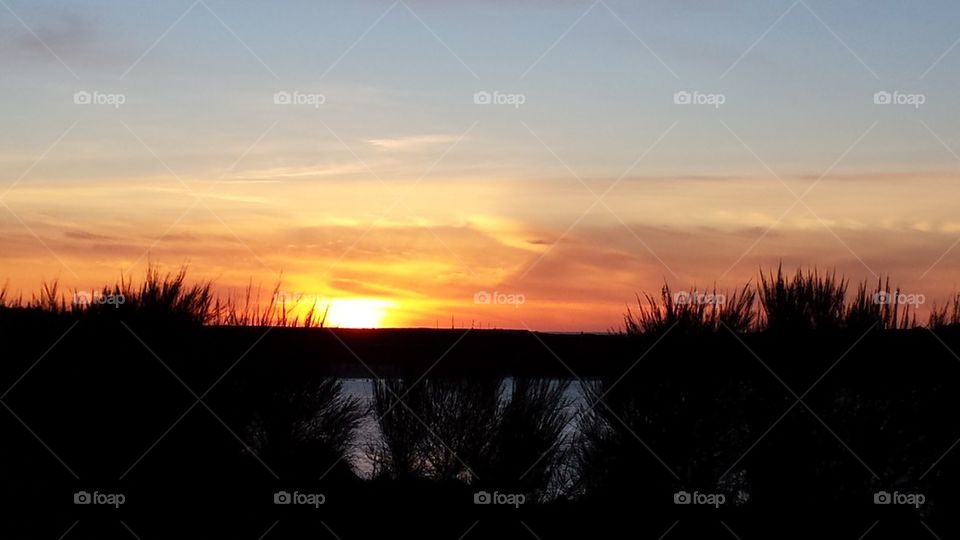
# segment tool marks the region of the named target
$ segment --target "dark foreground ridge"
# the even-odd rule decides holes
[[[719,530],[721,520],[741,535],[767,530],[756,519],[784,516],[844,517],[851,533],[880,519],[890,527],[908,524],[947,527],[960,500],[956,491],[960,460],[951,450],[960,435],[960,362],[951,351],[960,349],[960,331],[926,330],[700,336],[577,336],[488,331],[356,331],[323,329],[185,328],[176,332],[115,322],[36,325],[3,321],[3,389],[3,506],[17,517],[4,523],[23,538],[57,537],[78,519],[75,537],[124,537],[120,519],[145,538],[168,537],[189,524],[194,538],[257,537],[278,520],[277,532],[312,531],[324,538],[326,524],[342,538],[367,537],[381,527],[450,532],[480,520],[474,535],[500,538],[492,524],[506,521],[522,528],[506,536],[524,537],[521,520],[543,539],[587,535],[627,519],[639,537],[657,538],[677,520],[675,536]],[[120,506],[74,504],[75,493],[124,494]],[[342,377],[368,379],[369,399],[347,395]],[[323,494],[323,504],[274,504],[284,494]],[[371,441],[362,434],[366,417],[384,436]],[[885,493],[898,497],[895,504],[874,504]],[[357,455],[374,470],[358,475]],[[485,493],[503,504],[481,504]],[[25,518],[39,511],[46,519]]]
[[[793,538],[948,538],[954,535],[960,480],[960,328],[946,320],[934,327],[904,328],[869,317],[817,315],[801,302],[803,317],[781,310],[783,324],[762,326],[744,321],[674,308],[634,316],[639,331],[605,335],[574,335],[488,330],[346,330],[260,326],[218,326],[148,308],[85,313],[24,306],[0,308],[0,476],[3,538],[370,538],[379,536],[431,538]]]

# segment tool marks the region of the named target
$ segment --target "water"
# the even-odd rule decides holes
[[[370,378],[342,378],[343,392],[346,396],[359,399],[366,412],[357,431],[350,455],[351,464],[358,475],[364,478],[370,478],[373,473],[373,464],[367,452],[369,448],[374,447],[382,441],[382,434],[373,407],[373,388],[374,380]],[[567,447],[571,444],[579,430],[581,416],[580,412],[590,407],[592,404],[578,382],[568,385],[563,396],[568,403],[564,410],[569,420],[563,431]],[[514,391],[513,379],[508,377],[504,379],[501,389],[501,400],[508,400]],[[551,382],[562,384],[570,381],[552,378]]]

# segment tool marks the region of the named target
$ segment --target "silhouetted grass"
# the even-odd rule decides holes
[[[859,284],[853,297],[848,301],[849,280],[832,272],[822,272],[815,268],[808,270],[799,269],[790,277],[778,266],[775,273],[760,271],[758,285],[748,284],[731,294],[718,293],[716,289],[705,294],[682,292],[674,293],[667,283],[662,287],[659,298],[645,293],[642,299],[638,294],[638,306],[636,311],[628,307],[624,320],[624,331],[630,335],[648,334],[657,335],[671,331],[681,335],[709,334],[725,329],[740,333],[750,331],[803,332],[818,330],[865,329],[872,327],[904,330],[917,326],[916,303],[904,303],[901,289],[891,287],[890,278],[880,279],[872,289],[865,281]],[[927,326],[933,327],[960,324],[960,296],[940,308],[934,306]]]
[[[688,336],[730,330],[738,333],[767,330],[782,332],[867,328],[873,326],[883,329],[907,329],[917,326],[916,305],[900,303],[901,289],[891,286],[890,279],[880,279],[874,288],[862,281],[848,302],[849,281],[835,272],[799,269],[790,277],[779,265],[775,271],[760,271],[758,282],[725,293],[715,287],[708,292],[673,290],[665,283],[658,295],[637,295],[637,308],[628,307],[623,317],[623,330],[627,335],[675,333]],[[240,295],[217,296],[211,281],[188,282],[185,266],[173,273],[161,273],[157,266],[149,266],[142,283],[136,287],[131,279],[121,277],[118,283],[90,292],[64,292],[57,281],[42,283],[39,291],[27,299],[12,296],[7,285],[0,288],[0,310],[30,312],[37,316],[135,321],[156,324],[324,328],[329,307],[313,303],[305,313],[298,313],[304,297],[290,298],[281,293],[280,281],[266,297],[251,282]],[[933,306],[927,323],[930,328],[960,324],[960,296],[941,306]]]
[[[711,293],[697,293],[696,289],[674,293],[667,283],[661,289],[659,299],[646,293],[643,300],[638,294],[636,312],[628,308],[623,320],[626,334],[653,334],[664,333],[669,330],[684,335],[716,332],[725,326],[739,333],[753,328],[756,318],[754,307],[756,293],[748,285],[729,294],[718,292],[715,287]]]
[[[89,313],[108,312],[112,309],[121,311],[125,310],[133,315],[150,320],[169,320],[200,325],[212,322],[216,314],[211,283],[206,282],[190,285],[186,283],[186,268],[182,268],[175,274],[162,274],[157,267],[149,267],[144,281],[138,289],[132,285],[132,281],[123,281],[112,289],[103,289],[102,296],[123,295],[124,301],[116,307],[108,303],[99,303],[92,300],[83,308]]]
[[[9,293],[9,281],[0,289],[0,309],[45,312],[49,314],[63,314],[70,311],[70,306],[65,295],[60,295],[59,282],[55,281],[51,283],[43,282],[39,292],[34,294],[28,301],[24,299],[22,293],[15,298],[11,297]]]
[[[322,328],[325,323],[329,306],[325,306],[321,312],[316,304],[312,304],[310,308],[303,316],[291,314],[293,310],[303,298],[302,296],[292,298],[289,304],[285,295],[281,294],[281,285],[278,280],[266,304],[261,301],[261,290],[258,286],[254,294],[252,282],[248,283],[244,293],[241,297],[228,297],[222,304],[219,298],[216,305],[214,325],[239,326],[261,326],[306,327]]]
[[[815,268],[805,271],[798,269],[792,279],[786,277],[778,265],[776,276],[771,272],[766,276],[761,270],[759,294],[766,329],[777,331],[815,330],[836,329],[843,325],[845,309],[844,301],[848,284],[846,279],[836,276],[835,272],[822,274]]]
[[[867,328],[875,325],[879,328],[886,329],[908,329],[917,325],[915,311],[911,314],[909,304],[902,304],[897,301],[902,291],[898,288],[891,290],[889,277],[885,281],[878,279],[876,288],[870,292],[865,282],[859,285],[855,298],[846,308],[844,318],[845,327],[854,328]],[[885,301],[878,301],[881,297]]]
[[[162,273],[158,267],[152,265],[147,268],[143,282],[137,287],[131,279],[122,277],[113,285],[90,291],[75,290],[71,293],[62,291],[58,281],[43,282],[39,292],[27,300],[9,297],[7,284],[0,291],[0,309],[26,311],[49,316],[58,316],[68,318],[118,320],[156,324],[305,327],[323,328],[327,314],[326,307],[314,305],[304,314],[292,314],[301,298],[286,299],[281,293],[279,280],[269,298],[261,299],[259,287],[255,292],[251,282],[243,295],[223,298],[215,295],[213,283],[209,281],[188,283],[186,266],[173,273]]]
[[[931,309],[928,324],[929,328],[941,328],[960,325],[960,295],[956,295],[948,302],[941,306],[933,305]]]

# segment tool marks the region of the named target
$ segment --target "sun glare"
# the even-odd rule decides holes
[[[325,323],[329,327],[352,328],[378,328],[382,326],[390,308],[393,304],[385,300],[364,298],[344,298],[332,300],[329,305],[329,309]]]

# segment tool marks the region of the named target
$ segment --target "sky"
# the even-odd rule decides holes
[[[187,263],[191,279],[214,280],[221,295],[235,294],[251,282],[269,292],[279,279],[285,295],[330,303],[332,323],[344,326],[473,326],[564,331],[601,331],[614,328],[637,292],[656,291],[666,280],[676,289],[735,287],[776,266],[833,268],[855,281],[889,276],[906,291],[943,301],[960,290],[960,183],[960,99],[960,6],[953,2],[781,0],[771,1],[390,0],[256,2],[239,0],[89,1],[0,0],[0,284],[28,297],[45,281],[57,280],[66,289],[88,289],[144,272],[149,263],[172,271]]]

